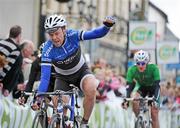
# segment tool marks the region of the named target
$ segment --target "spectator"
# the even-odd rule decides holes
[[[9,94],[19,82],[19,77],[21,77],[21,75],[20,75],[22,71],[21,72],[22,60],[23,60],[21,52],[19,46],[21,39],[22,28],[20,26],[16,25],[12,27],[11,26],[9,33],[9,38],[4,40],[1,40],[0,43],[0,54],[5,56],[7,58],[8,64],[4,66],[4,67],[0,69],[0,84],[1,82],[4,86],[3,87],[3,94],[4,96],[8,96]]]
[[[122,95],[119,89],[121,87],[121,83],[120,79],[116,76],[115,75],[111,68],[103,69],[106,67],[104,67],[101,69],[98,68],[94,70],[95,72],[96,79],[97,77],[100,81],[100,83],[97,90],[98,91],[96,97],[97,102],[99,101],[103,101],[109,98],[111,98],[107,96],[107,93],[112,90],[117,97],[122,96]]]
[[[23,59],[22,70],[22,72],[21,76],[23,77],[20,77],[19,82],[15,88],[14,87],[13,94],[13,98],[17,99],[18,98],[20,97],[21,93],[21,91],[24,91],[26,87],[26,83],[24,83],[24,81],[27,82],[29,76],[32,63],[33,59],[32,61],[32,56],[34,53],[34,45],[32,41],[28,40],[24,40],[20,46],[21,52]]]
[[[30,72],[31,66],[33,61],[32,56],[34,52],[34,46],[33,42],[28,40],[24,40],[22,44],[20,45],[21,51],[23,58],[23,62],[22,69],[25,82],[26,80],[27,82]]]
[[[180,86],[177,86],[175,90],[176,98],[176,103],[180,105]]]
[[[25,91],[27,92],[31,92],[33,89],[34,87],[35,89],[34,84],[35,82],[40,80],[41,66],[41,58],[42,50],[44,46],[44,42],[43,44],[41,44],[38,51],[39,53],[37,57],[32,63],[32,64],[29,76],[28,82],[27,82]],[[55,77],[55,72],[53,67],[50,79],[50,82],[48,88],[48,92],[49,92],[53,91],[54,87]],[[19,101],[22,105],[22,103],[26,103],[26,102],[28,98],[28,96],[26,96],[25,99],[20,99]]]
[[[92,71],[94,72],[94,70],[98,68],[101,69],[106,69],[107,68],[107,64],[105,59],[101,58],[99,58],[92,67]]]

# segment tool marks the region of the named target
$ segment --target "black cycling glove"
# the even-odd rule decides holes
[[[108,16],[104,19],[103,24],[107,27],[112,27],[115,23],[116,22],[115,18],[111,16]]]

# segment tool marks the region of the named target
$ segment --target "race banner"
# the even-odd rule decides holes
[[[121,107],[121,103],[123,102],[122,98],[114,98],[110,97],[112,98],[105,101],[101,101],[98,103],[96,103],[92,114],[89,122],[90,128],[134,128],[135,115],[134,114],[131,107],[130,107],[126,110],[125,110]],[[12,100],[8,98],[4,98],[0,93],[0,128],[32,128],[32,125],[33,119],[37,111],[32,111],[30,108],[29,104],[26,104],[25,107],[18,105],[16,100]],[[180,125],[178,124],[180,119],[179,120],[180,113],[177,112],[179,111],[173,111],[177,115],[173,115],[172,111],[170,111],[166,109],[165,111],[161,110],[159,112],[160,127],[163,128],[179,128]],[[80,109],[80,115],[82,115],[84,109]],[[80,102],[80,106],[81,105],[83,101],[81,98],[78,101]],[[52,113],[52,111],[49,111],[48,116],[49,118],[49,113]],[[112,90],[110,93],[114,93]],[[173,127],[172,124],[172,120],[173,122]]]
[[[157,45],[157,60],[158,64],[168,64],[179,63],[179,43],[177,42],[158,42]]]
[[[129,50],[133,50],[146,49],[150,49],[154,50],[155,48],[156,38],[155,34],[156,36],[156,23],[152,22],[142,22],[136,21],[132,21],[130,22],[129,23]]]

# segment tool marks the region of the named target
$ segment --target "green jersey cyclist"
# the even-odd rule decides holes
[[[126,76],[127,82],[127,86],[128,84],[127,91],[127,97],[137,98],[141,96],[143,97],[148,96],[154,96],[156,101],[155,104],[153,104],[151,108],[152,126],[154,128],[159,128],[158,114],[159,110],[159,106],[158,102],[160,97],[160,87],[159,82],[160,84],[160,78],[159,69],[156,64],[153,64],[149,63],[150,59],[148,52],[141,50],[137,52],[136,52],[134,56],[134,60],[136,63],[136,64],[129,68],[127,72],[127,78]],[[133,110],[136,116],[138,115],[139,105],[137,101],[133,101]],[[125,110],[128,106],[128,103],[125,101],[122,105]]]
[[[86,31],[82,31],[70,29],[66,28],[67,24],[66,19],[61,15],[50,15],[46,20],[44,25],[45,29],[48,34],[50,39],[46,41],[43,49],[41,62],[41,78],[39,87],[38,92],[45,92],[47,91],[51,73],[51,67],[53,66],[55,70],[56,74],[55,86],[54,90],[61,90],[66,91],[72,88],[67,85],[72,84],[80,88],[84,93],[84,99],[83,103],[84,113],[81,125],[82,128],[88,128],[88,121],[92,112],[94,106],[96,95],[96,90],[99,83],[98,81],[91,72],[86,63],[81,52],[80,44],[79,42],[83,40],[88,40],[93,39],[100,38],[104,36],[108,33],[110,29],[115,23],[115,19],[109,16],[104,19],[102,26]]]

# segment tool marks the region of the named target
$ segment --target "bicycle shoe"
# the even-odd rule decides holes
[[[81,123],[80,128],[89,128],[89,125],[87,124],[82,124]]]

